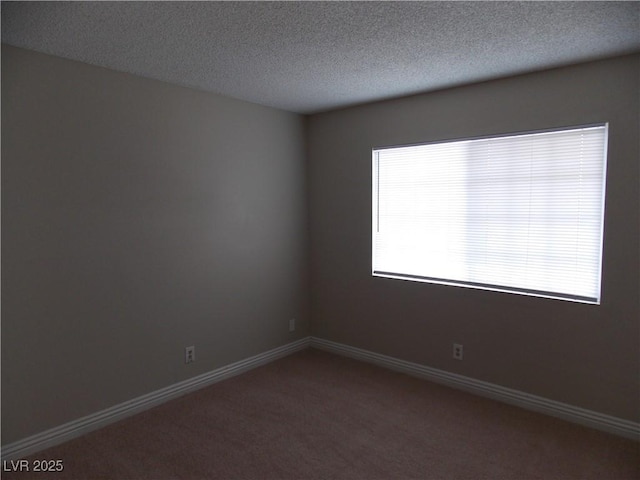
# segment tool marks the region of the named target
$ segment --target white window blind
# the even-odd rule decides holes
[[[372,267],[373,275],[489,289],[594,303],[600,303],[600,290],[607,138],[607,124],[568,129],[408,146],[373,149],[373,244]]]

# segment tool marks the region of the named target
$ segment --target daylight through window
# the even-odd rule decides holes
[[[600,291],[607,139],[607,124],[566,129],[395,147],[373,149],[373,198],[372,275],[504,291],[600,304]]]

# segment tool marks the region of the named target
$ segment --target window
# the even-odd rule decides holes
[[[566,129],[431,143],[408,146],[374,148],[373,156],[372,274],[377,276],[494,290],[600,304],[600,291],[607,139],[607,124],[600,124]]]

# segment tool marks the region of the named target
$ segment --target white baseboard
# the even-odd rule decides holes
[[[311,336],[311,347],[374,364],[390,369],[486,397],[534,411],[542,413],[603,431],[638,441],[640,440],[640,423],[630,421],[592,411],[497,385],[456,374],[387,356],[350,346]]]
[[[144,395],[93,414],[70,422],[2,447],[1,460],[16,460],[50,447],[57,445],[95,430],[178,397],[205,387],[263,365],[308,347],[310,343],[310,336],[302,339],[214,370],[209,372]]]
[[[268,351],[150,393],[2,447],[1,460],[16,460],[45,449],[65,442],[181,396],[250,370],[311,346],[322,350],[363,361],[493,399],[635,440],[640,440],[640,424],[507,388],[429,367],[409,362],[350,346],[314,337],[308,337]]]

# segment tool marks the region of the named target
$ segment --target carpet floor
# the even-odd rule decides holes
[[[84,436],[33,455],[29,459],[63,460],[62,473],[3,472],[4,479],[229,479],[491,479],[577,479],[640,479],[640,443],[459,391],[365,363],[316,350],[308,349],[167,403]]]

